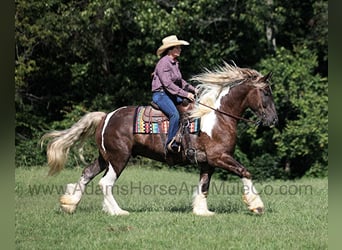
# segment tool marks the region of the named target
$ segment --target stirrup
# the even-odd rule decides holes
[[[168,152],[179,153],[181,149],[181,145],[179,143],[175,142],[175,141],[175,138],[173,138],[167,146],[167,150]],[[177,149],[176,147],[172,147],[172,145],[175,143],[177,144]]]

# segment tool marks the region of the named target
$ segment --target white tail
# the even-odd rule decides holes
[[[92,112],[85,115],[77,122],[70,128],[65,130],[59,131],[52,131],[42,136],[41,141],[41,146],[43,146],[45,140],[51,139],[47,146],[47,153],[48,165],[50,166],[49,175],[53,175],[59,173],[63,168],[66,162],[69,151],[72,146],[78,141],[83,142],[87,138],[95,134],[95,130],[103,118],[107,114],[103,112]]]

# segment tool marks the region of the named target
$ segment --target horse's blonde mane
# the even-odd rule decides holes
[[[218,108],[218,104],[216,102],[222,92],[228,92],[231,87],[236,84],[240,84],[246,81],[247,79],[253,81],[253,79],[257,79],[262,75],[255,70],[246,68],[240,68],[235,65],[228,64],[225,61],[223,66],[217,66],[214,70],[210,70],[205,67],[204,72],[194,76],[189,80],[200,83],[195,87],[198,91],[197,103],[198,102],[214,108]],[[191,113],[191,117],[201,117],[210,112],[210,109],[202,105],[197,104]]]

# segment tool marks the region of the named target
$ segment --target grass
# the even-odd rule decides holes
[[[170,169],[155,170],[137,167],[131,167],[125,170],[114,188],[114,193],[120,206],[130,212],[130,216],[110,216],[101,211],[103,196],[97,186],[100,177],[95,178],[88,187],[76,212],[71,215],[60,212],[57,198],[62,194],[65,184],[77,181],[82,169],[65,169],[57,177],[47,177],[47,168],[33,167],[28,169],[20,168],[16,169],[15,193],[15,243],[17,249],[328,249],[328,179],[305,179],[294,181],[273,181],[255,184],[265,204],[266,210],[263,216],[252,215],[242,202],[241,193],[242,184],[235,180],[222,182],[214,177],[208,199],[208,207],[217,214],[211,217],[199,217],[191,213],[192,193],[198,182],[198,175]]]

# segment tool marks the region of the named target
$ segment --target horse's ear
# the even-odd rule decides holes
[[[271,78],[273,74],[271,71],[266,75],[261,78],[262,83],[263,82],[268,82]]]

